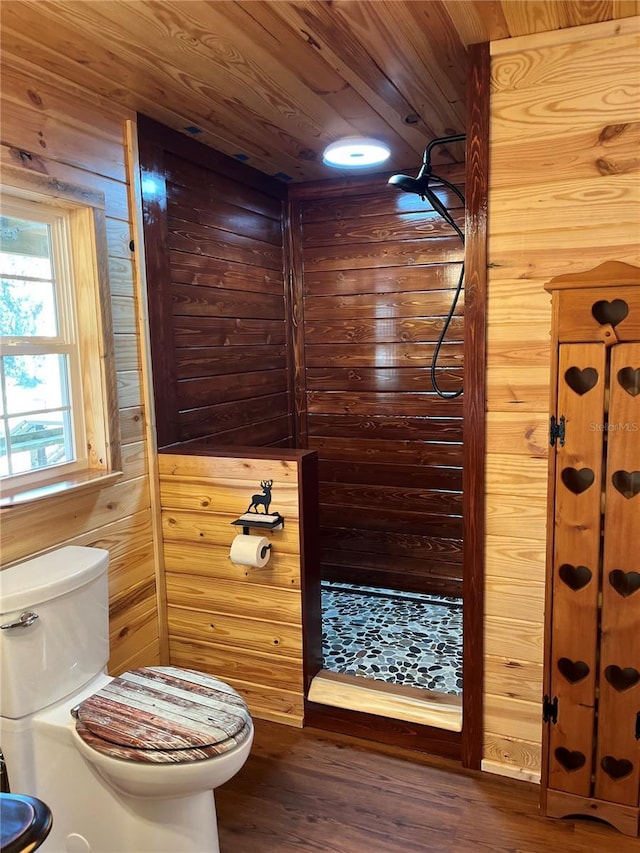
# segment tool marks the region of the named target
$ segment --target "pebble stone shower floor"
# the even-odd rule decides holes
[[[334,672],[374,679],[393,684],[458,695],[462,693],[462,599],[433,596],[337,583],[322,582],[322,612],[324,668]]]

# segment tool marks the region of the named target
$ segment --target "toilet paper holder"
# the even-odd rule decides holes
[[[244,535],[248,535],[250,528],[255,528],[272,531],[284,528],[284,518],[277,512],[269,515],[263,514],[251,513],[247,512],[235,520],[231,522],[232,525],[242,527],[242,531]],[[271,545],[265,547],[271,548]]]

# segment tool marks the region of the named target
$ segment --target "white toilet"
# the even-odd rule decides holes
[[[59,853],[219,853],[213,789],[229,780],[246,762],[253,738],[253,724],[242,697],[228,685],[204,673],[172,667],[147,667],[110,678],[105,669],[109,654],[107,570],[109,553],[100,549],[69,546],[0,572],[0,740],[12,792],[36,796],[51,807],[54,828],[40,850]]]

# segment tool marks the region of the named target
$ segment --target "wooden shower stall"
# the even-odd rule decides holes
[[[465,251],[459,239],[424,200],[387,187],[385,174],[289,187],[140,116],[139,127],[152,352],[159,447],[203,437],[221,447],[291,447],[318,450],[322,578],[402,590],[458,596],[462,595],[462,401],[439,398],[431,384],[429,369],[433,350],[450,304]],[[440,353],[438,382],[447,392],[462,387],[463,303],[461,299]],[[449,190],[438,191],[460,226],[464,227],[464,208]],[[442,176],[463,188],[464,165],[442,167]]]

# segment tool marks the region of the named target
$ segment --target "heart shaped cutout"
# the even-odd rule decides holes
[[[640,493],[640,471],[636,471],[630,472],[622,470],[615,472],[612,476],[612,482],[614,486],[625,498],[630,499]]]
[[[640,673],[633,667],[621,668],[616,665],[610,665],[605,668],[605,679],[619,692],[623,692],[635,686],[640,680]]]
[[[604,325],[608,324],[615,326],[624,320],[627,316],[629,312],[628,304],[623,300],[619,299],[614,299],[613,301],[601,300],[595,303],[592,307],[592,315],[600,325]]]
[[[587,490],[593,484],[595,477],[594,472],[588,468],[577,469],[572,467],[564,468],[561,476],[564,484],[570,491],[577,495]]]
[[[562,564],[559,569],[559,577],[564,583],[574,591],[578,591],[582,589],[590,582],[592,575],[591,570],[584,566],[576,566],[569,564]]]
[[[565,371],[565,380],[571,389],[577,394],[582,396],[593,388],[596,384],[598,380],[598,371],[592,367],[588,367],[583,369],[574,366]]]
[[[555,748],[555,757],[565,770],[570,772],[578,770],[584,766],[586,760],[584,754],[579,751],[571,751],[564,747]]]
[[[627,776],[632,772],[633,768],[632,762],[626,759],[617,759],[612,756],[607,755],[602,759],[601,764],[604,771],[614,780],[618,780]]]
[[[557,662],[557,667],[560,672],[569,683],[574,684],[584,679],[589,675],[590,669],[587,663],[583,661],[573,661],[567,657],[562,657]]]
[[[637,592],[640,588],[640,573],[636,572],[626,572],[617,568],[609,573],[609,582],[618,594],[625,598]]]
[[[640,392],[640,368],[634,369],[630,367],[627,367],[620,370],[617,375],[617,380],[621,387],[631,396],[636,397]]]

